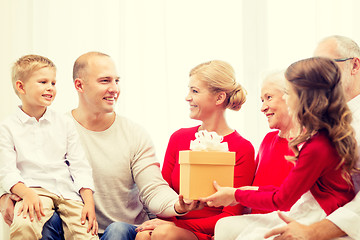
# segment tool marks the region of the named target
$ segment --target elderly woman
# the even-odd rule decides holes
[[[271,185],[279,187],[295,164],[285,159],[285,156],[293,155],[293,152],[289,149],[288,140],[291,136],[294,128],[293,125],[292,120],[288,113],[288,108],[283,97],[285,93],[285,81],[284,72],[274,72],[266,76],[262,84],[261,93],[261,99],[262,103],[261,112],[264,113],[268,120],[269,127],[276,130],[268,133],[264,138],[260,146],[256,160],[257,169],[252,186],[262,186]],[[253,209],[252,208],[251,213],[267,213],[268,211]]]

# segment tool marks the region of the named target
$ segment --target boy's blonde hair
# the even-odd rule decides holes
[[[20,58],[13,64],[11,73],[12,83],[15,92],[18,96],[18,92],[16,89],[16,81],[20,79],[23,83],[24,82],[28,79],[33,72],[45,67],[53,68],[55,72],[56,71],[56,67],[54,63],[49,59],[45,57],[38,55],[26,55]]]

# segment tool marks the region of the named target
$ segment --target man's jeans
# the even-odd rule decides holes
[[[101,240],[135,240],[136,234],[136,226],[122,222],[114,222],[108,226],[105,230],[104,234],[99,234],[99,237],[101,237]],[[43,228],[42,235],[43,235],[42,240],[64,240],[64,234],[62,226],[62,221],[56,211],[51,218],[46,222]]]
[[[53,215],[48,221],[47,221],[43,227],[42,234],[42,240],[64,240],[64,234],[62,225],[62,221],[59,216],[55,211]]]

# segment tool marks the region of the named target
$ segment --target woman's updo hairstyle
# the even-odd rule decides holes
[[[241,106],[245,103],[246,99],[246,92],[244,88],[235,80],[235,73],[233,67],[229,63],[219,60],[215,60],[207,62],[198,65],[191,70],[189,75],[190,77],[195,75],[201,80],[207,83],[209,90],[215,93],[222,92],[226,93],[225,107],[230,109],[236,111],[240,110]]]

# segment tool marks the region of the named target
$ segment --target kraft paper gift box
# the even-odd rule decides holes
[[[179,151],[180,177],[180,192],[184,197],[186,199],[191,199],[193,200],[209,196],[216,192],[216,190],[213,185],[213,181],[217,181],[220,186],[224,186],[233,187],[235,158],[235,152],[204,151],[194,151],[188,150],[188,151]]]

